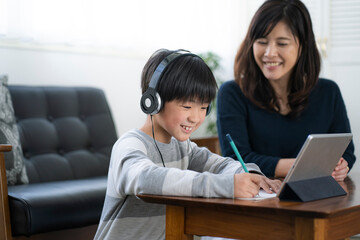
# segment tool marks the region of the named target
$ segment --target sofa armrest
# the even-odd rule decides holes
[[[4,152],[8,152],[12,150],[12,146],[10,145],[0,144],[0,177],[1,175],[0,184],[0,239],[9,240],[13,239],[12,238],[10,220],[9,210],[8,193],[7,182],[6,173],[6,169],[4,156]]]

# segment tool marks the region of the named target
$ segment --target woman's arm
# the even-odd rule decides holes
[[[335,82],[331,82],[334,84],[332,93],[330,93],[334,95],[334,115],[332,123],[329,132],[332,133],[349,133],[351,132],[350,123],[347,114],[346,107],[339,88]],[[348,171],[349,170],[350,170],[355,162],[356,158],[354,154],[354,144],[352,140],[349,145],[345,151],[343,155],[344,160],[346,159],[347,164],[346,164],[345,168],[349,167]],[[339,164],[340,171],[342,168],[342,162],[340,159]],[[336,168],[333,176],[339,175],[335,173],[336,171]]]

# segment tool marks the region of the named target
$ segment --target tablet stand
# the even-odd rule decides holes
[[[285,200],[306,202],[316,200],[332,197],[339,196],[348,194],[344,190],[336,181],[332,176],[325,176],[327,177],[322,177],[304,180],[294,181],[286,183],[282,192],[280,193],[279,198],[281,200]]]

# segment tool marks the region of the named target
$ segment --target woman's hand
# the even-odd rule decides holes
[[[279,189],[281,185],[281,181],[279,180],[272,180],[262,175],[256,174],[246,173],[242,173],[240,174],[235,174],[234,179],[234,197],[237,198],[248,198],[255,197],[258,193],[261,187],[263,189],[268,193],[277,192]]]
[[[343,158],[341,158],[335,168],[333,172],[332,173],[332,177],[337,181],[342,181],[346,178],[349,171],[348,162]]]
[[[279,160],[277,165],[275,169],[275,177],[286,177],[286,176],[294,163],[296,159],[294,158],[284,158]]]

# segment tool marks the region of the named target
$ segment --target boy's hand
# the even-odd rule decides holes
[[[235,174],[234,179],[234,197],[237,198],[248,198],[255,197],[258,193],[261,187],[263,189],[268,193],[276,192],[280,189],[281,181],[279,180],[272,180],[264,176],[257,174],[246,173],[243,173],[239,174]]]

